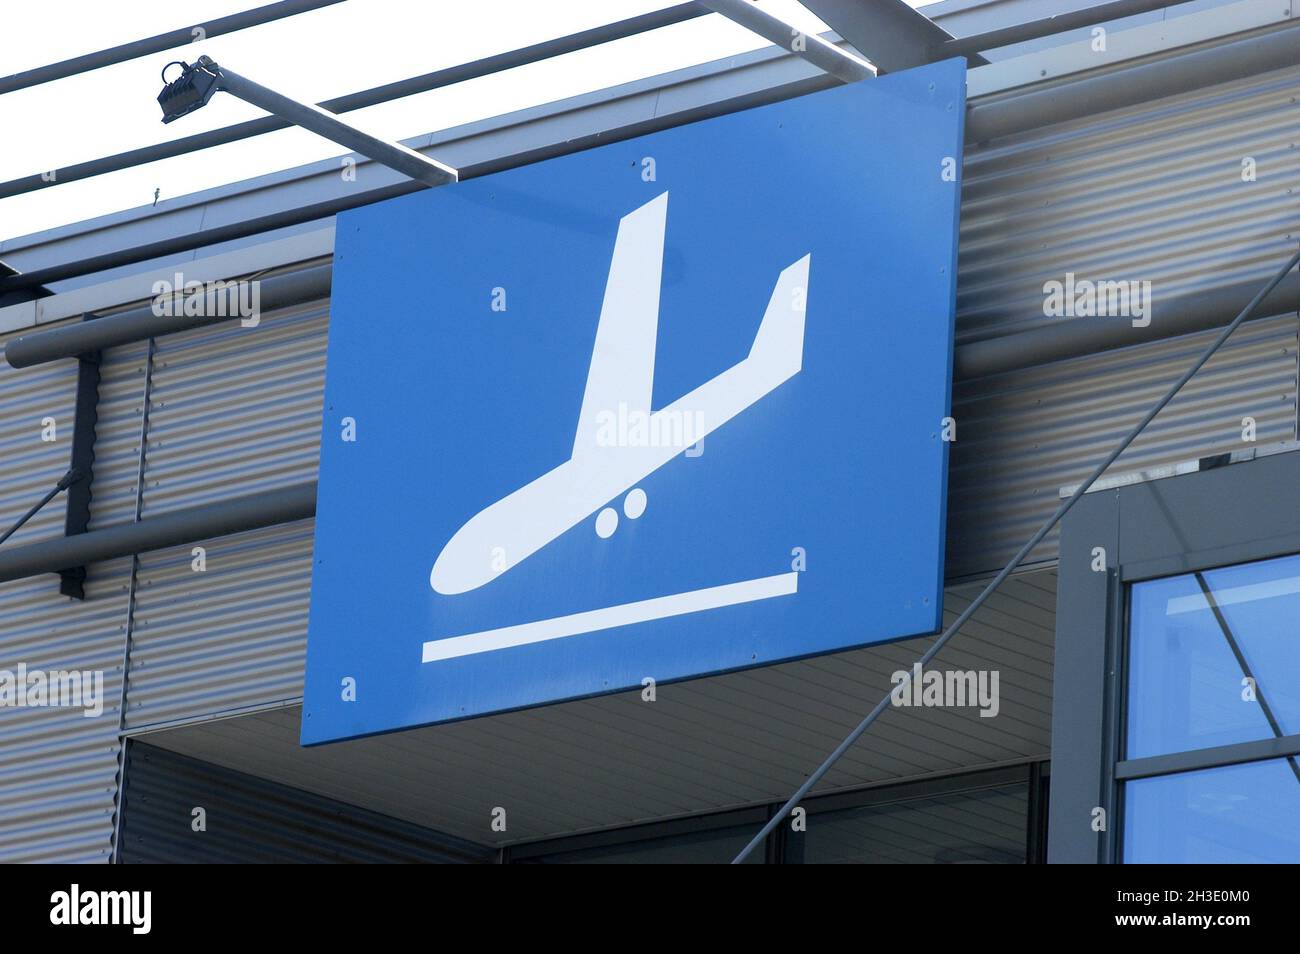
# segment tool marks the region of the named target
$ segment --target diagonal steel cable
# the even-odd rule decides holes
[[[1143,417],[1023,546],[1007,564],[920,658],[919,665],[922,670],[1048,534],[1062,518],[1215,353],[1300,261],[1300,249],[1285,264]],[[826,758],[733,860],[733,864],[742,862],[791,812],[813,787],[865,732],[888,706],[894,691],[911,684],[914,668],[908,670],[902,684],[885,694],[867,715]]]

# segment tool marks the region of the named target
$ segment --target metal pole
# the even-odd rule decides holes
[[[312,481],[189,508],[71,536],[65,536],[0,551],[0,583],[46,573],[56,573],[61,569],[260,528],[284,524],[311,517],[315,514],[317,484]]]
[[[1300,261],[1299,249],[1196,360],[1063,503],[919,659],[919,665],[922,670],[937,654],[1074,505],[1226,341],[1264,299]],[[867,715],[819,766],[732,861],[739,864],[784,820],[813,787],[862,735],[888,706],[895,690],[910,685],[915,667],[906,670],[906,677],[899,687],[885,694]]]
[[[874,77],[877,70],[868,63],[814,34],[807,34],[762,10],[747,0],[699,0],[700,4],[734,21],[776,45],[808,60],[824,71],[848,83]]]
[[[183,27],[161,34],[0,78],[0,94],[6,93],[42,84],[105,67],[143,56],[183,46],[200,39],[209,39],[338,3],[342,0],[284,0],[204,23]]]
[[[217,64],[207,57],[200,57],[198,65],[218,76],[218,87],[239,98],[388,166],[431,187],[457,182],[457,170],[397,143],[392,143],[367,134],[317,106],[296,101]]]

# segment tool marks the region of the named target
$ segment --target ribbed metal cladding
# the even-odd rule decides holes
[[[58,593],[58,579],[51,575],[0,584],[0,668],[15,674],[20,663],[30,671],[101,671],[104,706],[100,715],[87,718],[82,708],[0,707],[0,862],[107,862],[110,857],[118,759],[118,733],[130,559],[89,566],[85,601],[70,600]]]
[[[1300,169],[1300,69],[1287,69],[1037,130],[966,150],[963,166],[957,320],[959,342],[1040,326],[1043,321],[1043,283],[1072,272],[1080,279],[1151,281],[1158,322],[1159,302],[1207,288],[1258,279],[1261,284],[1287,259],[1300,235],[1297,221]],[[1243,160],[1252,159],[1255,181],[1243,181]]]
[[[140,555],[128,677],[127,728],[134,729],[300,697],[302,689],[314,522],[309,520]],[[203,546],[206,569],[195,571],[193,547]]]
[[[332,799],[288,787],[133,741],[128,746],[123,802],[120,863],[484,863],[495,859],[494,851]],[[194,831],[195,808],[203,809],[204,830]]]
[[[17,371],[0,361],[0,532],[6,530],[53,488],[69,467],[73,433],[75,397],[78,369],[76,361],[65,361]],[[63,535],[66,508],[61,494],[5,542],[10,547]],[[42,440],[45,417],[54,419],[54,441]],[[16,336],[0,336],[0,344]]]
[[[237,320],[157,339],[152,378],[144,486],[144,516],[313,479],[317,472],[328,311],[327,302],[314,302],[263,315],[258,326],[245,328]]]
[[[101,357],[98,412],[96,434],[90,529],[97,529],[134,520],[139,470],[141,429],[148,367],[148,341],[106,350]]]
[[[948,504],[948,574],[956,577],[999,569],[1058,505],[1060,487],[1081,481],[1219,333],[1214,330],[957,385],[953,401],[958,433],[950,465]],[[1259,445],[1296,438],[1296,315],[1287,315],[1244,324],[1113,466],[1110,474],[1248,448],[1243,439],[1243,418],[1254,418]],[[1058,538],[1055,532],[1030,555],[1029,564],[1056,559]]]
[[[1059,488],[1081,481],[1219,333],[1212,331],[958,384],[953,395],[957,434],[950,463],[947,573],[954,578],[999,569],[1059,504]],[[1174,463],[1244,448],[1243,418],[1253,417],[1259,445],[1296,437],[1297,353],[1297,316],[1285,315],[1244,324],[1108,472],[1119,473],[1161,463]],[[1054,533],[1030,556],[1029,563],[1055,560],[1058,536]]]

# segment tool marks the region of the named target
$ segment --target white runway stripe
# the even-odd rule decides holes
[[[530,644],[590,632],[797,593],[798,572],[748,580],[523,624],[424,642],[422,662],[426,663]]]

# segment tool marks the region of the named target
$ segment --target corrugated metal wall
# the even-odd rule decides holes
[[[58,578],[52,575],[0,584],[0,670],[16,676],[20,665],[30,671],[97,671],[102,673],[103,712],[91,718],[78,708],[0,706],[0,862],[43,861],[106,861],[111,851],[127,602],[131,561],[125,558],[89,567],[84,603],[58,595]],[[69,360],[19,371],[0,361],[0,529],[5,529],[50,490],[69,466],[78,364]],[[63,535],[66,501],[61,494],[3,545],[7,548]],[[101,417],[101,434],[119,428],[113,409],[120,386],[120,361],[106,361],[104,393],[113,395]],[[56,419],[55,442],[42,441],[42,417]],[[117,464],[109,460],[104,471],[111,474]]]
[[[1080,278],[1151,280],[1157,303],[1200,290],[1254,280],[1262,283],[1286,261],[1300,235],[1300,70],[1288,69],[1018,135],[987,145],[967,147],[964,159],[958,292],[958,334],[963,341],[1039,327],[1043,322],[1043,282],[1074,272]],[[1242,160],[1255,159],[1256,181],[1244,183]]]
[[[0,862],[80,862],[108,860],[112,841],[124,640],[131,559],[122,559],[89,567],[84,603],[59,596],[57,577],[50,575],[0,584],[0,669],[14,674],[21,663],[30,671],[73,670],[102,672],[104,706],[101,714],[90,718],[79,708],[0,707]]]
[[[78,370],[76,362],[60,362],[17,371],[0,361],[0,525],[1,533],[51,490],[69,468]],[[7,547],[63,535],[65,510],[61,498],[44,509],[7,541]],[[48,417],[56,421],[52,435],[43,435],[42,420]],[[0,336],[1,345],[17,335]],[[55,440],[45,441],[42,436],[54,436]]]
[[[145,467],[144,516],[310,480],[317,473],[328,310],[326,302],[316,302],[263,315],[258,326],[245,329],[236,321],[157,339],[154,358]]]
[[[141,555],[137,571],[137,591],[129,666],[127,728],[135,728],[232,710],[301,696],[303,677],[314,521],[308,520]],[[193,545],[205,547],[206,570],[194,571]]]
[[[493,850],[337,801],[132,741],[127,751],[120,857],[121,863],[310,863],[367,862],[486,863],[496,858]],[[203,808],[205,830],[196,832],[193,828],[194,808]]]
[[[959,384],[953,394],[958,437],[950,459],[947,575],[954,578],[999,569],[1057,507],[1059,488],[1082,480],[1214,338],[1218,331],[1201,333]],[[1255,418],[1257,443],[1265,444],[1295,437],[1297,380],[1297,317],[1291,314],[1244,324],[1109,470],[1116,474],[1160,463],[1177,462],[1248,447],[1243,441],[1243,417]],[[1054,532],[1030,557],[1029,563],[1055,560],[1059,535]]]
[[[969,341],[1043,326],[1043,283],[1073,273],[1079,278],[1151,281],[1157,325],[1162,302],[1205,289],[1256,280],[1262,284],[1287,259],[1300,235],[1300,69],[1287,69],[966,149],[964,164],[958,303],[958,340]],[[1213,337],[1211,332],[959,384],[953,395],[958,438],[952,453],[948,554],[949,577],[988,573],[1000,568],[1056,506],[1059,487],[1081,480]],[[1112,469],[1111,473],[1241,448],[1241,417],[1256,417],[1259,443],[1296,437],[1297,320],[1294,314],[1244,327]],[[1054,535],[1030,560],[1047,562],[1056,556]],[[1255,181],[1243,181],[1243,159],[1254,159]]]
[[[127,726],[131,729],[259,705],[301,696],[314,522],[304,522],[143,554],[139,561],[128,680]],[[317,470],[328,312],[326,302],[315,302],[262,315],[259,326],[246,328],[234,322],[156,340],[153,360],[144,469],[143,516],[315,479]],[[204,546],[206,570],[194,570],[193,546]]]
[[[90,530],[134,520],[136,511],[141,431],[145,405],[149,352],[149,342],[145,341],[107,350],[101,355],[98,414],[97,418]]]
[[[109,860],[112,843],[123,663],[129,617],[132,625],[126,727],[136,727],[249,707],[300,695],[310,575],[312,523],[308,521],[141,555],[135,570],[135,608],[129,614],[133,563],[129,558],[90,568],[85,603],[59,596],[57,577],[46,576],[0,585],[0,669],[102,669],[109,703],[100,717],[86,720],[78,709],[0,708],[0,860]],[[229,324],[157,340],[150,374],[149,342],[115,348],[103,354],[91,528],[133,520],[138,496],[145,516],[315,477],[328,309],[319,301],[265,315],[256,329]],[[77,369],[73,360],[17,371],[0,361],[0,524],[21,515],[68,469]],[[63,534],[64,507],[60,496],[7,543],[8,547]],[[41,417],[57,419],[57,441],[41,441]],[[206,547],[206,571],[193,571],[191,551],[196,544]],[[141,438],[147,412],[144,484],[140,489]]]

